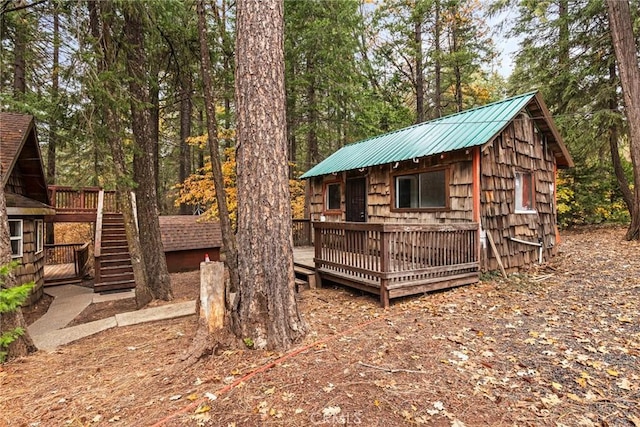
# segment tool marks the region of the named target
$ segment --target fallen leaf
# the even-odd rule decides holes
[[[205,413],[211,410],[211,407],[207,405],[202,405],[197,408],[195,412],[196,414],[200,414]]]
[[[275,387],[270,387],[272,388],[269,388],[263,391],[264,394],[267,395],[273,395],[275,391]]]
[[[331,407],[327,407],[322,410],[322,414],[327,417],[329,417],[337,415],[341,412],[341,408],[337,406],[329,406]]]
[[[616,370],[612,369],[607,369],[607,373],[612,376],[617,377],[619,376],[619,374]]]
[[[561,390],[563,387],[562,385],[556,382],[552,382],[552,384],[551,384],[553,388],[557,390]]]
[[[616,384],[620,389],[627,390],[631,390],[631,384],[628,379],[624,378],[622,380],[617,382]]]

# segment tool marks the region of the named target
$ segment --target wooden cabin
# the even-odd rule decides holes
[[[12,254],[12,258],[19,261],[20,265],[15,271],[19,284],[33,281],[35,286],[25,304],[29,305],[40,299],[43,293],[45,256],[44,247],[44,217],[55,212],[50,205],[34,119],[31,115],[0,112],[0,183],[3,187],[6,199]]]
[[[557,252],[556,187],[556,169],[574,166],[573,162],[539,92],[531,92],[345,146],[304,174],[310,185],[310,212],[314,227],[315,261],[319,277],[380,294],[384,306],[390,298],[470,283],[477,281],[480,269],[495,270],[500,261],[509,272],[548,259]]]

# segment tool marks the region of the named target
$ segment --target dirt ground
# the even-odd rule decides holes
[[[361,425],[372,426],[422,425],[439,426],[640,426],[640,242],[623,242],[623,228],[595,228],[564,232],[559,256],[550,264],[507,279],[486,275],[480,284],[395,301],[389,310],[381,310],[375,297],[341,288],[329,288],[299,293],[299,308],[310,329],[305,341],[288,353],[230,349],[185,368],[178,359],[190,343],[197,320],[193,317],[109,330],[66,346],[51,353],[41,352],[0,366],[0,426],[257,426]],[[184,287],[184,298],[197,293],[198,275],[177,277],[175,285]],[[89,308],[79,320],[90,320],[124,308],[114,306]]]

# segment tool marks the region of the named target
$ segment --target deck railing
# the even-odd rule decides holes
[[[310,219],[292,219],[292,223],[293,239],[294,246],[312,246],[312,228]]]
[[[86,187],[77,189],[72,187],[52,185],[48,187],[51,204],[54,206],[57,212],[96,212],[98,205],[98,196],[101,189],[98,187]],[[116,202],[115,191],[105,191],[105,199],[104,204],[106,212],[117,212],[117,207]]]
[[[374,289],[379,291],[383,305],[387,307],[389,297],[407,295],[412,292],[402,289],[477,274],[479,269],[478,238],[478,223],[444,224],[353,223],[347,222],[314,222],[315,263],[319,273],[327,275],[368,290]]]
[[[74,264],[75,274],[79,277],[83,277],[88,274],[89,260],[89,243],[68,243],[64,244],[48,244],[44,246],[45,250],[45,265]]]

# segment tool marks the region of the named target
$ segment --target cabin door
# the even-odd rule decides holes
[[[366,222],[367,202],[366,177],[359,177],[357,178],[348,178],[346,181],[345,200],[346,204],[346,221],[359,222]]]

